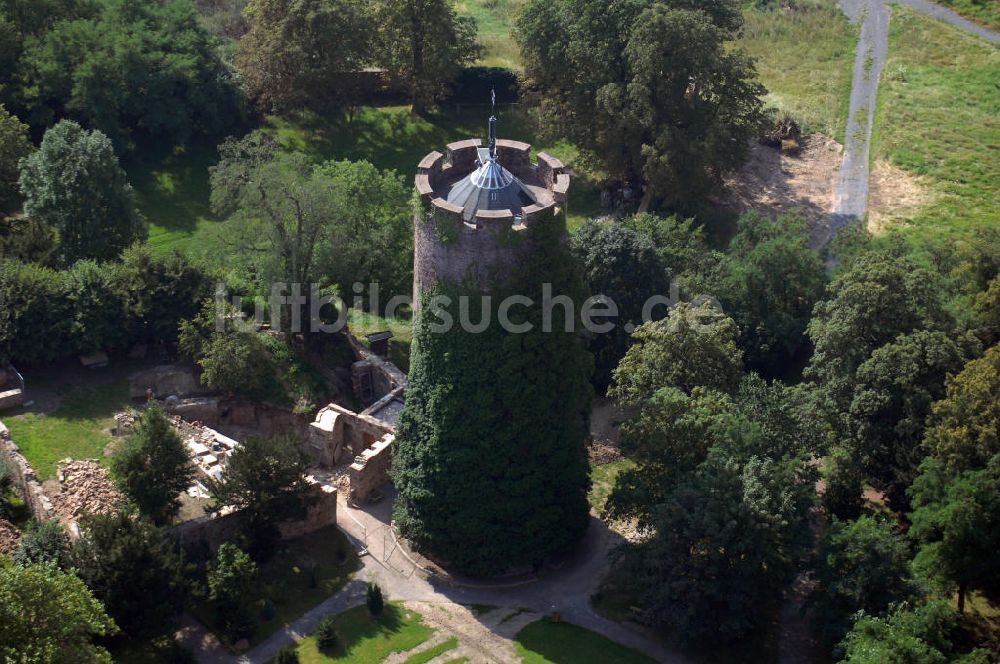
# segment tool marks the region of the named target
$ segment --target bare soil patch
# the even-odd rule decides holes
[[[796,155],[784,154],[774,148],[756,144],[752,148],[747,163],[737,172],[724,180],[724,193],[714,202],[740,213],[755,211],[761,214],[773,215],[799,208],[809,222],[810,237],[820,236],[828,223],[828,216],[833,210],[836,181],[841,164],[843,146],[833,139],[822,134],[813,134],[802,139],[800,152]]]
[[[903,222],[920,208],[931,202],[933,197],[929,186],[918,176],[908,173],[884,159],[878,159],[872,169],[870,181],[868,225],[869,232],[876,234],[884,233],[890,226]]]

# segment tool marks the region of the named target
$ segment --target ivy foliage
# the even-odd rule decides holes
[[[481,300],[477,284],[439,283],[426,294],[415,327],[409,387],[394,449],[393,474],[397,490],[396,519],[403,534],[418,548],[466,573],[483,576],[494,575],[521,564],[536,562],[573,544],[584,533],[588,522],[588,465],[584,443],[587,434],[592,361],[577,333],[565,331],[564,308],[554,306],[550,332],[544,332],[541,307],[512,307],[508,313],[512,324],[531,323],[534,329],[521,333],[504,331],[497,322],[499,303],[509,294],[526,295],[541,303],[542,283],[551,283],[553,294],[565,293],[579,302],[583,287],[561,235],[562,224],[537,224],[525,230],[528,255],[543,250],[546,256],[526,256],[522,271],[491,289],[489,301]],[[460,297],[469,296],[465,319],[475,323],[489,315],[491,323],[480,333],[462,330]],[[456,322],[446,331],[440,331],[449,318]]]

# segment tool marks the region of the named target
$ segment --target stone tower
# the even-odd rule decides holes
[[[471,139],[447,144],[445,153],[433,151],[419,163],[415,183],[421,201],[415,219],[414,256],[414,304],[419,305],[421,294],[440,280],[459,282],[471,280],[485,291],[519,264],[530,247],[529,243],[514,241],[512,235],[523,232],[534,224],[561,223],[565,232],[565,209],[570,179],[561,161],[543,152],[538,154],[537,163],[530,162],[530,145],[524,142],[496,139],[496,116],[490,118],[490,136],[488,146],[484,148],[480,139]]]

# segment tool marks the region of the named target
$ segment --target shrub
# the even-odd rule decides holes
[[[382,612],[384,608],[384,600],[382,591],[379,585],[373,582],[369,582],[366,594],[366,605],[371,616],[379,616]]]
[[[279,651],[274,660],[275,664],[298,664],[300,660],[299,659],[298,653],[294,645],[289,645]]]
[[[321,620],[314,633],[318,647],[323,652],[329,654],[333,652],[337,647],[339,642],[336,631],[336,626],[333,617],[327,616]]]

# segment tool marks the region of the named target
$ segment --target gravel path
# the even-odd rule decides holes
[[[880,75],[887,55],[888,45],[889,11],[887,0],[840,0],[842,9],[852,21],[861,23],[860,33],[856,50],[843,161],[835,192],[835,202],[827,242],[841,229],[864,216],[867,210],[869,183],[870,141]],[[978,36],[994,44],[1000,44],[1000,34],[965,19],[954,12],[926,0],[895,0],[902,4]]]

